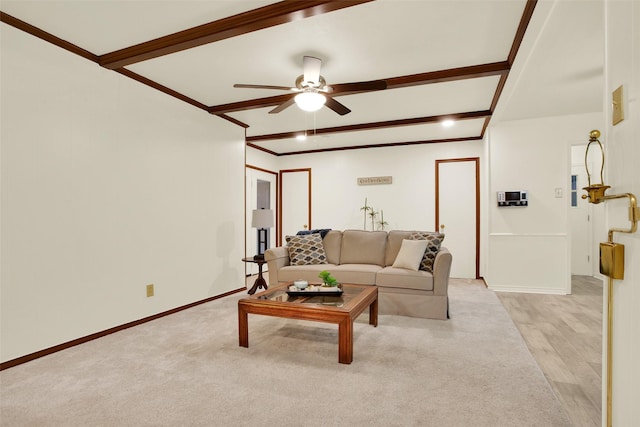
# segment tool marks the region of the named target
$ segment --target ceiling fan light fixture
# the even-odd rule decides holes
[[[318,92],[310,91],[305,91],[295,96],[295,102],[298,106],[301,109],[308,112],[313,112],[319,110],[324,105],[326,101],[326,97]]]
[[[455,121],[451,119],[447,119],[443,121],[442,120],[441,125],[444,127],[452,127],[455,123]]]

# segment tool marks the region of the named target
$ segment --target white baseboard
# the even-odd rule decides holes
[[[567,295],[566,291],[562,289],[552,289],[541,287],[522,287],[492,286],[488,286],[488,289],[497,292],[505,292],[526,293],[539,294],[562,295]]]

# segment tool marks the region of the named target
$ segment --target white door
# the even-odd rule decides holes
[[[442,245],[449,249],[453,258],[451,270],[451,277],[458,278],[470,278],[474,279],[478,277],[477,255],[478,245],[478,196],[477,192],[478,166],[478,158],[470,159],[436,160],[436,173],[437,179],[436,200],[438,229],[446,235]]]
[[[280,171],[281,181],[281,244],[285,244],[285,237],[289,235],[295,235],[298,231],[311,228],[311,169],[297,169],[295,170],[284,170]]]
[[[587,178],[584,163],[572,165],[571,185],[569,197],[570,210],[569,214],[569,218],[571,234],[571,275],[585,275],[589,276],[593,275],[593,270],[591,256],[591,244],[592,240],[591,225],[591,204],[585,199],[580,198],[586,192],[581,189],[587,185]],[[599,182],[599,178],[595,180]]]

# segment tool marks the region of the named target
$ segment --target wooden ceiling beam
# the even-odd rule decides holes
[[[509,73],[510,67],[508,61],[498,62],[457,68],[382,79],[387,82],[387,88],[386,90],[414,86],[455,81],[459,80],[484,77],[498,75],[503,76]],[[218,105],[209,107],[209,112],[213,114],[223,114],[254,109],[276,106],[288,100],[293,95],[289,93],[280,95]],[[345,91],[337,93],[334,97],[359,93],[364,93],[361,91]]]
[[[114,71],[122,75],[123,75],[162,92],[173,97],[188,103],[202,110],[207,111],[207,106],[195,100],[145,77],[131,71],[127,69],[122,68],[114,70]]]
[[[442,83],[474,78],[477,78],[507,74],[510,69],[510,64],[506,61],[491,63],[456,68],[436,71],[385,79],[387,83],[387,89],[393,89],[421,85],[436,83]]]
[[[371,130],[384,128],[406,126],[430,123],[436,123],[448,119],[459,121],[487,117],[491,116],[491,111],[486,110],[481,111],[467,112],[414,118],[350,125],[317,129],[313,134],[327,134],[347,132]],[[259,141],[285,139],[295,138],[298,135],[305,132],[304,130],[293,131],[273,134],[246,136],[246,142],[254,143]]]
[[[483,138],[480,136],[470,136],[472,137],[450,138],[446,139],[430,140],[385,143],[377,144],[371,144],[351,146],[336,147],[320,149],[303,150],[297,151],[278,153],[273,154],[277,156],[283,156],[305,154],[311,154],[325,152],[341,151],[376,148],[385,148],[402,146],[417,145],[460,142],[477,141]],[[267,152],[269,151],[253,144],[246,144],[248,145]]]
[[[291,96],[291,94],[280,95],[243,101],[242,101],[208,107],[208,111],[212,114],[216,114],[216,115],[261,108],[275,106],[287,101]]]
[[[298,1],[286,0],[215,21],[112,52],[99,56],[99,65],[109,69],[116,69],[139,62],[170,54],[259,30],[291,22],[372,1],[372,0],[310,0]]]
[[[257,145],[250,143],[246,143],[246,145],[253,148],[264,152],[275,156],[282,155],[267,149],[258,145]]]
[[[518,52],[529,24],[531,20],[538,1],[539,0],[527,0],[516,34],[514,38],[510,52],[508,56],[508,63],[512,65]]]
[[[98,56],[78,46],[49,33],[10,15],[0,11],[0,22],[2,22],[50,43],[68,51],[78,55],[93,62],[98,62]]]
[[[245,129],[249,127],[249,125],[241,121],[229,116],[225,114],[219,114],[215,116],[217,116],[230,122],[241,127],[245,128]]]

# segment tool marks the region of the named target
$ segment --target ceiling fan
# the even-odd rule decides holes
[[[324,105],[341,115],[348,114],[351,110],[333,98],[333,95],[346,92],[350,93],[367,91],[384,90],[387,86],[386,81],[380,80],[339,84],[328,86],[324,77],[320,75],[320,70],[322,61],[318,58],[310,56],[303,56],[303,74],[297,77],[294,87],[246,84],[234,84],[234,88],[250,88],[284,90],[294,92],[288,100],[268,112],[272,114],[278,113],[296,103],[303,111],[317,111]]]

